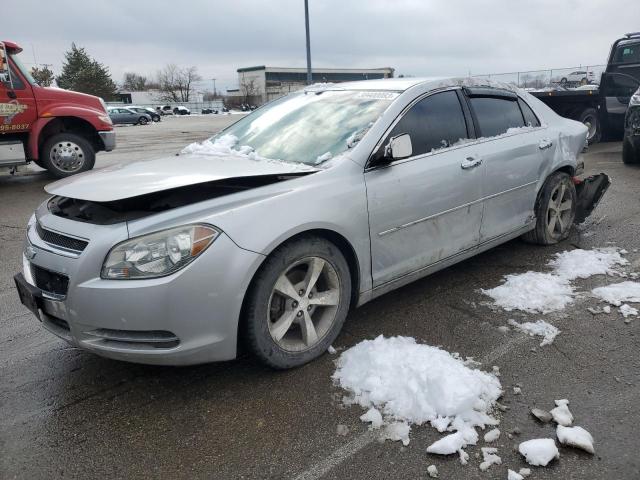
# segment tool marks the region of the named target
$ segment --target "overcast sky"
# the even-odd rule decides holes
[[[397,74],[420,76],[464,75],[471,73],[492,73],[605,63],[610,44],[623,33],[640,30],[640,0],[465,0],[310,0],[312,62],[314,67],[394,67]],[[36,62],[52,64],[56,75],[60,72],[64,51],[74,42],[110,68],[114,80],[120,82],[125,71],[133,71],[152,76],[159,68],[170,62],[183,66],[195,65],[205,79],[217,78],[216,86],[218,90],[237,85],[236,68],[257,65],[301,67],[306,66],[304,36],[304,0],[187,0],[177,1],[125,0],[94,1],[88,0],[20,0],[11,4],[3,18],[2,35],[21,44],[25,48],[21,58],[26,64]],[[208,81],[199,87],[212,89],[212,81]]]

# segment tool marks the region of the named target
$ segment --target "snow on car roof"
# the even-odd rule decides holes
[[[466,77],[411,77],[409,78],[395,78],[368,80],[339,83],[316,83],[305,88],[306,91],[339,90],[359,90],[392,91],[401,92],[415,86],[424,84],[432,86],[433,89],[451,86],[467,86],[471,87],[486,86],[511,90],[514,91],[517,89],[513,85],[484,78]]]

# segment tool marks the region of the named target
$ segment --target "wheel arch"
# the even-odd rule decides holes
[[[70,116],[68,117],[55,117],[50,119],[42,128],[37,136],[37,144],[32,147],[32,154],[34,158],[38,158],[44,143],[48,138],[55,134],[67,132],[80,135],[87,139],[94,148],[96,152],[105,148],[96,129],[90,122],[79,117]]]

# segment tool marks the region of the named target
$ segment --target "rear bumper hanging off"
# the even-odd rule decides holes
[[[603,173],[599,174],[593,175],[583,179],[574,178],[577,195],[577,205],[574,223],[579,224],[583,222],[591,214],[598,204],[611,184],[609,176]]]

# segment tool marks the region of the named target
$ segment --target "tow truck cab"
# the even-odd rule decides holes
[[[21,166],[31,161],[48,170],[56,177],[61,178],[93,168],[96,152],[113,150],[115,146],[115,133],[103,100],[94,96],[55,88],[39,86],[17,56],[23,49],[11,41],[0,42],[0,169],[13,173]]]

